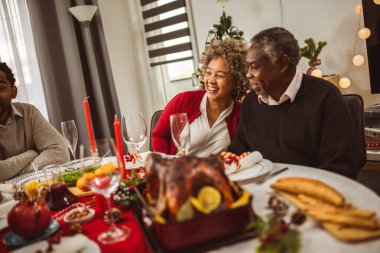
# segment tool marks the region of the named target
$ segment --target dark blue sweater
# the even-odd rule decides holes
[[[259,150],[264,157],[274,162],[297,164],[321,168],[352,178],[356,178],[358,171],[358,155],[356,151],[356,141],[353,122],[342,96],[337,88],[323,79],[303,75],[301,86],[293,102],[288,101],[278,106],[270,106],[264,103],[260,104],[257,95],[253,91],[245,98],[241,107],[240,121],[234,139],[228,150],[238,154],[247,151]]]

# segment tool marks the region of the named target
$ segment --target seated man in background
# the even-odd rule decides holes
[[[69,161],[69,154],[68,149],[63,138],[59,133],[43,116],[33,105],[22,103],[13,103],[10,101],[17,96],[17,88],[15,85],[15,79],[11,69],[6,64],[0,62],[0,181],[4,181],[21,174],[32,171],[31,162],[34,162],[40,168],[50,164],[60,164]]]
[[[339,90],[333,85],[323,79],[303,74],[297,67],[300,58],[298,42],[290,32],[282,28],[270,28],[259,33],[253,37],[247,55],[248,70],[247,77],[254,92],[248,94],[242,104],[240,120],[236,134],[227,151],[239,154],[245,151],[259,150],[264,157],[275,162],[297,164],[316,167],[337,173],[355,179],[360,168],[356,147],[356,140],[353,120]]]

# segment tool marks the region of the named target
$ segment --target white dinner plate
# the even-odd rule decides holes
[[[251,167],[245,169],[241,171],[228,175],[229,179],[233,181],[240,181],[257,178],[258,177],[268,173],[272,170],[273,166],[272,162],[266,159],[263,159],[263,160],[256,164]]]
[[[45,252],[45,251],[48,247],[48,242],[46,240],[26,246],[23,247],[12,252],[17,253],[27,253],[40,251]],[[101,250],[99,246],[95,241],[88,239],[86,242],[86,247],[79,251],[79,253],[101,253]],[[54,248],[54,243],[53,246]]]

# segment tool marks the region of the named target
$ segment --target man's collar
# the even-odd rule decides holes
[[[14,115],[16,116],[23,117],[23,115],[16,107],[12,102],[11,104],[12,110]]]
[[[23,117],[23,115],[16,107],[13,103],[11,103],[11,107],[10,114],[5,124],[5,125],[0,124],[1,129],[2,128],[5,128],[14,121],[16,116],[21,117]]]
[[[296,68],[296,72],[291,82],[284,93],[280,98],[279,102],[278,102],[268,95],[269,96],[258,95],[258,100],[260,104],[264,103],[270,105],[277,105],[281,104],[289,99],[290,99],[291,103],[293,102],[300,87],[302,81],[302,77],[303,75],[299,68]]]

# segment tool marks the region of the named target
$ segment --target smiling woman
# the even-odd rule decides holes
[[[240,111],[240,101],[247,88],[248,84],[245,74],[247,69],[245,61],[247,50],[246,45],[239,40],[231,39],[227,39],[222,41],[215,41],[207,47],[202,60],[201,78],[203,79],[204,89],[180,93],[171,100],[165,108],[152,134],[152,150],[172,155],[178,152],[173,142],[170,137],[170,128],[169,121],[170,115],[178,113],[186,113],[190,124],[190,142],[188,154],[196,154],[199,156],[207,156],[211,154],[215,154],[223,150],[230,144],[238,123]]]

